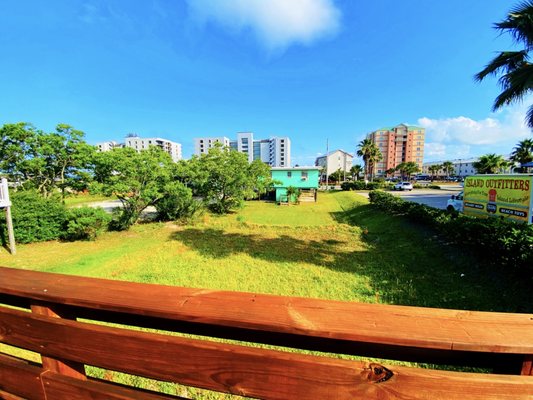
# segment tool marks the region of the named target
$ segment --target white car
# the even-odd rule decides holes
[[[456,195],[452,195],[450,199],[447,202],[447,210],[450,211],[455,211],[462,212],[464,207],[463,202],[463,192],[461,192]]]
[[[413,190],[413,186],[411,182],[399,182],[393,186],[393,190],[409,190],[409,191]]]

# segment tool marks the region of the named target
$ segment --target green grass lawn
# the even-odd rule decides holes
[[[125,232],[107,232],[93,242],[53,242],[18,245],[16,256],[11,256],[4,248],[0,252],[0,265],[69,274],[162,284],[342,300],[463,309],[532,312],[530,293],[517,282],[501,274],[497,276],[489,273],[473,259],[443,243],[431,233],[399,217],[393,217],[373,210],[366,199],[353,192],[319,193],[319,203],[284,206],[258,201],[248,202],[242,210],[226,216],[203,215],[195,224],[182,226],[170,223],[140,224]],[[226,398],[213,395],[202,394],[203,398]],[[102,376],[102,370],[92,370],[94,375]],[[162,389],[166,384],[148,383]]]
[[[102,195],[95,195],[86,193],[88,194],[84,194],[68,195],[65,199],[65,204],[67,207],[80,206],[88,204],[94,202],[112,200],[116,198],[109,197]]]
[[[53,242],[19,245],[17,255],[12,257],[5,249],[0,254],[0,265],[71,274],[142,282],[344,300],[481,310],[523,311],[526,306],[531,310],[531,300],[506,280],[486,273],[476,261],[442,244],[429,233],[401,218],[374,212],[364,198],[352,192],[319,193],[319,203],[284,206],[259,201],[249,202],[241,211],[225,216],[204,215],[193,225],[180,226],[173,224],[140,224],[125,232],[107,232],[93,242]]]

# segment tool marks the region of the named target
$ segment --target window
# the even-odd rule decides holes
[[[292,172],[290,171],[287,172],[287,177],[290,178],[292,177]]]
[[[308,172],[306,171],[302,171],[301,176],[302,180],[307,180],[308,178]]]

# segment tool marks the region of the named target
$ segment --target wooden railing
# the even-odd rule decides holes
[[[85,373],[86,365],[243,396],[271,399],[533,399],[533,315],[478,312],[367,304],[164,286],[95,279],[6,268],[0,268],[0,303],[8,306],[0,306],[0,342],[39,353],[42,359],[41,365],[0,353],[0,398],[57,399],[164,399],[177,398],[87,377]],[[385,361],[363,361],[265,348],[256,343],[385,359],[492,368],[492,373],[459,372],[399,365]],[[181,337],[169,332],[180,332],[255,343],[251,345]],[[131,329],[131,326],[158,329],[157,333]],[[119,323],[121,328],[91,321]]]

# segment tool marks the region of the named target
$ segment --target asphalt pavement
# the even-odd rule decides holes
[[[411,191],[390,191],[391,194],[400,197],[405,200],[427,205],[428,206],[440,209],[446,209],[447,201],[451,196],[456,194],[463,190],[463,187],[459,185],[446,185],[439,189],[414,189]],[[368,192],[361,192],[358,194],[364,195],[368,198]]]

